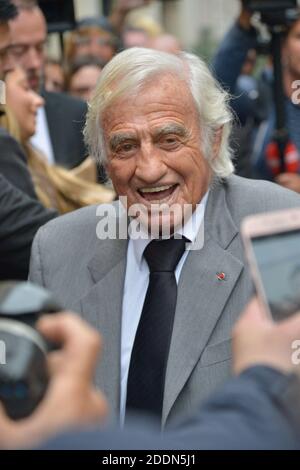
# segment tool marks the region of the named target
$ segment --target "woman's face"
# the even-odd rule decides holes
[[[101,73],[101,68],[97,66],[93,65],[87,65],[80,68],[72,77],[70,81],[70,90],[69,90],[72,95],[82,99],[83,100],[88,101],[90,100],[95,89],[99,78]]]
[[[6,79],[6,97],[8,105],[15,117],[20,128],[22,140],[28,140],[35,133],[36,127],[36,117],[38,108],[44,105],[44,101],[42,97],[33,91],[30,87],[24,71],[20,68],[16,68],[16,69],[8,73]]]

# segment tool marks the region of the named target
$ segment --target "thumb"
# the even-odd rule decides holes
[[[15,432],[16,425],[14,421],[10,419],[6,413],[5,409],[3,405],[0,400],[0,427],[1,431],[0,436],[0,448],[4,449],[8,447],[11,447],[11,445],[14,441],[13,437]]]
[[[252,298],[252,299],[248,304],[245,309],[243,315],[246,319],[251,320],[254,322],[269,321],[269,318],[261,301],[256,296]]]
[[[237,330],[244,329],[248,329],[252,327],[258,328],[259,325],[263,325],[272,324],[272,321],[268,316],[261,302],[257,297],[253,297],[253,299],[248,303],[236,324],[234,330],[239,329]]]

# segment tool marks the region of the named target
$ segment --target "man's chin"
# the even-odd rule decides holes
[[[170,206],[164,203],[165,204],[153,204],[149,205],[139,204],[133,204],[128,209],[128,214],[131,219],[135,220],[133,227],[135,231],[138,231],[138,227],[139,225],[143,236],[151,236],[151,238],[168,238],[181,229],[193,213],[193,206],[190,204],[183,205],[178,203]]]

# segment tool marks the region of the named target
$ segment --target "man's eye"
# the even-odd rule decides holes
[[[161,146],[164,148],[172,150],[172,149],[176,149],[180,144],[181,143],[178,137],[174,136],[167,136],[162,139],[161,140]]]
[[[134,145],[132,144],[125,144],[122,146],[122,150],[125,151],[129,151],[133,149],[134,147]]]
[[[128,142],[119,145],[116,150],[116,154],[120,156],[129,156],[133,154],[136,150],[138,145],[133,142]]]
[[[41,45],[37,45],[36,48],[37,52],[39,53],[43,53],[45,49],[45,44],[39,44]]]
[[[26,50],[23,46],[15,46],[17,47],[12,47],[11,49],[11,53],[16,56],[20,56],[23,55]]]

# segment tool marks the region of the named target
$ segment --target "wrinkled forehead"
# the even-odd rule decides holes
[[[45,41],[47,37],[47,28],[45,19],[42,13],[38,7],[31,10],[22,9],[14,20],[10,21],[10,27],[12,38],[13,44],[17,43],[32,44]]]
[[[167,74],[146,83],[145,83],[137,90],[131,91],[119,97],[114,101],[105,109],[100,117],[100,124],[105,133],[112,129],[134,125],[150,125],[159,124],[164,126],[177,123],[183,126],[192,127],[199,124],[198,115],[196,106],[186,80]]]
[[[179,94],[183,101],[192,99],[192,95],[189,86],[188,77],[183,68],[180,74],[174,71],[162,71],[150,74],[143,78],[143,80],[138,81],[131,77],[121,76],[110,82],[107,87],[103,89],[101,94],[102,108],[100,111],[100,115],[112,106],[117,106],[121,103],[132,102],[132,100],[137,101],[147,95],[155,96],[166,95],[166,96]],[[184,106],[184,102],[182,102],[182,106]]]

